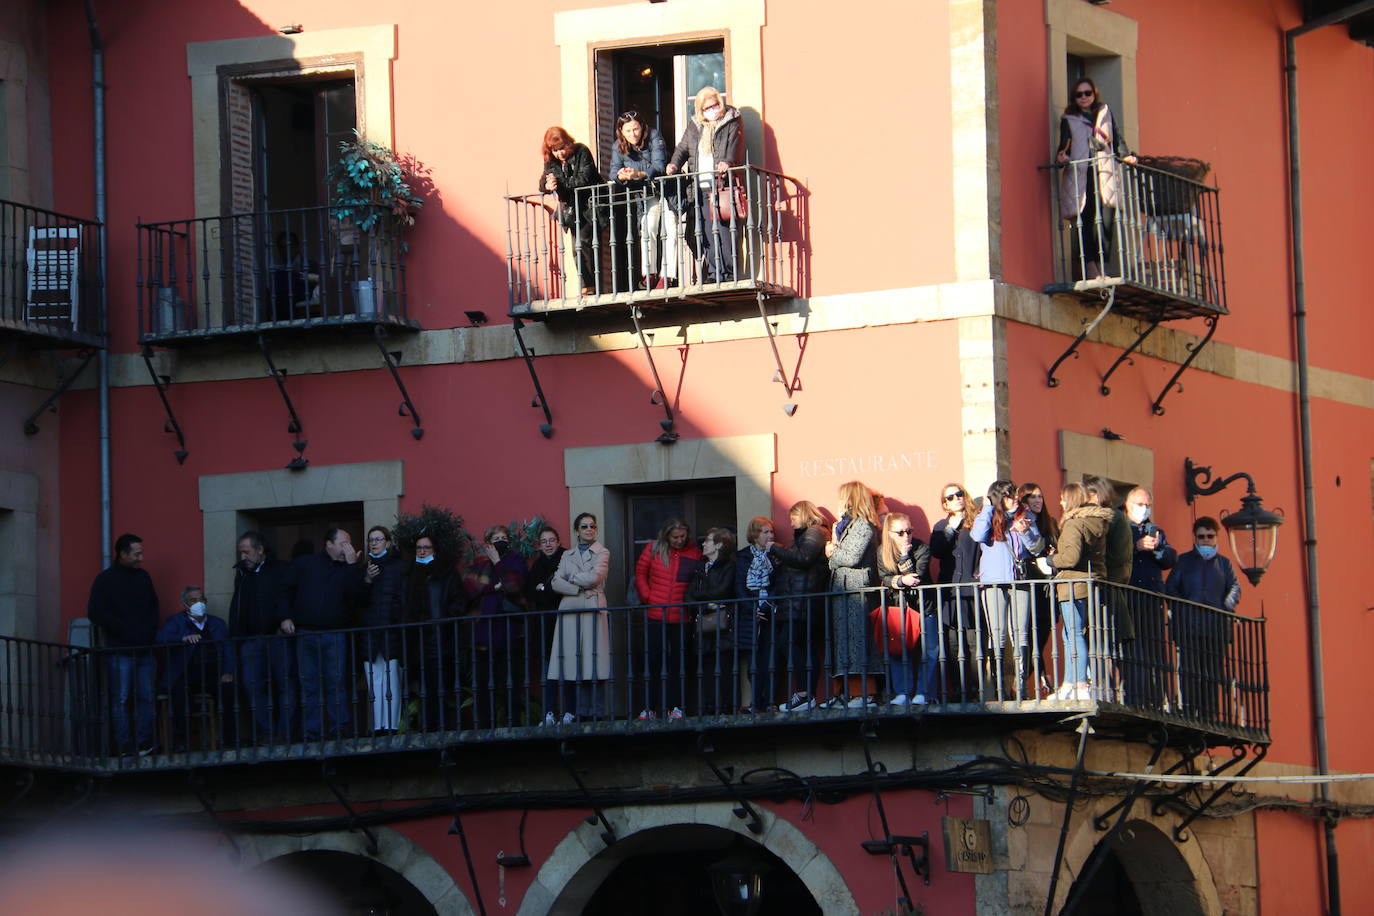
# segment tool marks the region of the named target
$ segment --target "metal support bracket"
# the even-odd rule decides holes
[[[879,816],[884,839],[862,842],[861,847],[871,855],[888,855],[902,893],[897,902],[899,907],[913,905],[913,899],[901,867],[899,855],[906,856],[915,876],[921,878],[927,887],[930,883],[929,846],[928,831],[919,836],[893,834],[888,821],[879,784],[880,778],[887,773],[884,763],[873,761],[870,743],[876,736],[873,722],[864,721],[859,730],[876,809]],[[918,858],[915,853],[915,846],[922,847],[922,855]]]
[[[336,772],[330,760],[324,760],[321,765],[321,776],[340,804],[349,815],[349,829],[361,832],[366,839],[368,852],[375,857],[379,852],[377,838],[370,828],[359,823],[359,819],[357,813],[344,794],[336,779]]]
[[[531,401],[531,407],[541,408],[546,421],[539,426],[540,433],[546,438],[551,438],[554,430],[551,411],[535,368],[533,357],[536,353],[525,344],[522,334],[523,321],[516,317],[513,321],[514,334],[517,344],[534,386],[535,394]]]
[[[479,916],[486,916],[486,911],[467,837],[462,824],[461,815],[462,800],[454,788],[452,771],[457,765],[447,749],[440,752],[440,768],[444,777],[452,812],[452,819],[448,833],[458,836],[467,868],[472,888],[476,898]]]
[[[1116,370],[1124,363],[1134,365],[1134,361],[1130,357],[1160,324],[1157,320],[1148,325],[1128,348],[1120,354],[1102,378],[1099,390],[1103,396],[1109,395],[1111,390],[1107,383]]]
[[[167,416],[164,426],[164,432],[174,433],[178,440],[178,449],[173,453],[179,464],[183,464],[188,454],[183,432],[174,414],[166,393],[170,387],[172,377],[157,373],[153,364],[153,353],[150,346],[145,345],[142,349],[141,354]]]
[[[1208,326],[1208,330],[1202,339],[1195,344],[1186,345],[1189,355],[1173,374],[1151,406],[1155,416],[1162,416],[1165,412],[1162,403],[1169,393],[1176,387],[1179,392],[1183,392],[1183,386],[1177,382],[1182,374],[1191,364],[1210,341],[1215,333],[1218,320],[1217,316],[1208,316],[1205,320]]]
[[[776,367],[776,371],[772,381],[777,382],[783,385],[789,398],[800,388],[794,375],[790,379],[783,364],[777,344],[776,330],[766,311],[764,294],[760,291],[756,296],[759,314],[765,328]]]
[[[1222,796],[1231,790],[1237,783],[1233,781],[1228,781],[1217,789],[1179,824],[1172,829],[1174,839],[1178,842],[1185,842],[1191,837],[1186,828]],[[1235,775],[1239,777],[1243,777],[1267,756],[1267,745],[1254,745],[1253,757]],[[1244,745],[1238,745],[1239,755],[1233,759],[1240,759],[1244,754]]]
[[[46,411],[51,410],[55,411],[55,405],[58,400],[84,371],[96,354],[95,349],[84,349],[78,352],[81,361],[74,371],[61,378],[57,387],[24,421],[22,425],[23,431],[26,436],[35,436],[40,430],[36,420]]]
[[[225,837],[233,851],[232,855],[236,863],[241,857],[241,851],[236,838],[226,822],[219,815],[214,806],[213,801],[203,775],[198,771],[193,769],[187,772],[188,783],[199,801],[206,814]]]
[[[1166,795],[1156,797],[1152,805],[1152,812],[1155,817],[1161,817],[1165,812],[1169,804],[1179,802],[1186,796],[1194,792],[1196,787],[1192,784],[1185,783],[1182,787]],[[1232,749],[1232,758],[1224,762],[1210,774],[1215,777],[1220,775],[1244,759],[1246,753],[1243,745],[1234,745]],[[1186,768],[1191,771],[1189,775],[1198,775],[1191,765]],[[1191,757],[1189,763],[1193,762]]]
[[[733,773],[727,773],[717,766],[712,756],[715,751],[707,733],[703,731],[697,735],[697,751],[707,765],[730,796],[735,805],[733,812],[735,816],[745,821],[747,829],[756,836],[763,832],[763,825],[761,817],[756,809],[738,793],[736,785],[732,780]]]
[[[677,441],[680,436],[673,428],[675,424],[675,416],[664,391],[648,341],[640,323],[641,311],[637,305],[631,305],[629,310],[636,334],[651,371],[655,387],[650,397],[650,403],[662,406],[665,413],[665,419],[659,421],[662,431],[656,440],[662,444],[671,444]]]
[[[1116,289],[1110,286],[1106,293],[1106,305],[1051,366],[1047,374],[1047,385],[1052,388],[1057,387],[1061,382],[1055,375],[1056,370],[1070,356],[1078,358],[1078,348],[1113,308]]]
[[[298,437],[292,442],[292,447],[297,451],[297,455],[287,463],[286,468],[292,470],[304,470],[308,465],[308,459],[304,458],[303,451],[308,445],[308,440],[301,438],[303,434],[303,427],[286,388],[285,381],[287,370],[277,368],[272,359],[269,345],[265,335],[258,334],[258,343],[271,376],[275,382],[289,414],[288,432]]]
[[[570,745],[566,740],[561,740],[558,747],[561,761],[580,791],[586,798],[594,813],[585,819],[589,825],[594,825],[599,821],[603,829],[601,838],[607,847],[614,845],[618,839],[612,826],[609,822],[600,806],[595,801],[573,765],[572,760],[574,753]]]
[[[408,416],[415,422],[410,434],[417,440],[423,437],[424,431],[420,417],[397,370],[402,356],[402,351],[388,351],[385,345],[387,331],[383,325],[377,323],[374,327],[374,338],[384,361],[402,397],[402,402],[398,410],[399,416]]]
[[[1105,831],[1109,829],[1111,817],[1124,808],[1129,809],[1144,790],[1158,784],[1154,782],[1142,782],[1138,784],[1142,787],[1140,794],[1133,791],[1120,801],[1094,819],[1093,824],[1095,829],[1099,831]],[[1186,749],[1177,761],[1164,770],[1162,775],[1172,775],[1185,768],[1190,766],[1194,758],[1203,748],[1199,745],[1195,745]],[[1151,766],[1159,758],[1157,752],[1151,760]],[[1163,812],[1156,812],[1156,817]]]

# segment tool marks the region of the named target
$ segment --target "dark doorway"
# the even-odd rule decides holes
[[[1065,916],[1142,916],[1143,912],[1134,888],[1116,852],[1109,851],[1090,884],[1082,889],[1072,911],[1065,909]],[[1080,890],[1077,883],[1070,893],[1070,899]]]
[[[329,851],[306,851],[274,859],[261,866],[264,870],[294,879],[305,885],[324,900],[334,903],[340,913],[349,916],[437,916],[437,910],[413,885],[397,872],[373,860],[353,854]]]
[[[686,520],[693,541],[699,544],[708,529],[715,527],[737,529],[735,483],[731,477],[699,481],[662,483],[629,490],[626,498],[627,516],[625,530],[627,535],[626,556],[631,567],[646,546],[655,540],[663,524],[672,516]]]
[[[365,532],[363,528],[363,507],[361,501],[252,511],[245,512],[262,535],[270,553],[282,561],[289,562],[299,556],[324,550],[324,535],[330,528],[340,528],[348,532],[355,548],[361,552],[365,544]]]
[[[251,82],[256,146],[255,176],[259,210],[293,209],[328,204],[330,196],[326,178],[330,168],[337,159],[339,141],[352,140],[356,122],[355,83],[351,78],[325,81]]]
[[[1149,822],[1136,820],[1126,822],[1108,846],[1102,841],[1078,869],[1079,876],[1068,892],[1062,916],[1138,916],[1142,914],[1167,914],[1171,916],[1201,916],[1204,911],[1194,875],[1173,839]],[[1234,838],[1227,842],[1243,842]]]

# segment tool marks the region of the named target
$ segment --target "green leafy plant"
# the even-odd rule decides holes
[[[436,555],[445,563],[469,560],[473,549],[473,536],[464,529],[462,516],[445,507],[423,503],[419,514],[404,513],[399,514],[393,529],[393,538],[403,551],[413,554],[415,541],[422,535],[428,536],[434,543]]]
[[[538,550],[539,531],[548,523],[543,515],[536,515],[526,520],[515,519],[509,523],[510,541],[511,548],[517,551],[527,560],[531,559]]]
[[[372,232],[381,219],[391,219],[399,229],[412,226],[423,202],[414,189],[429,184],[428,171],[411,155],[398,155],[388,147],[364,137],[355,129],[355,140],[339,142],[338,158],[329,170],[328,179],[333,189],[332,204],[335,219],[350,221],[362,232]]]

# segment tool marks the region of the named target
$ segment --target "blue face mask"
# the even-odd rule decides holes
[[[415,562],[420,565],[427,565],[434,561],[434,555],[430,555],[425,557],[416,557]]]
[[[1217,554],[1217,547],[1214,545],[1197,545],[1196,549],[1201,557],[1204,559],[1211,559]]]

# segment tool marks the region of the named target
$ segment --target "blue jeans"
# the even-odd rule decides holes
[[[899,656],[890,656],[887,665],[887,674],[890,693],[895,696],[900,695],[906,695],[909,699],[915,691],[916,673],[918,662],[917,650],[913,649],[905,652]]]
[[[305,741],[315,741],[321,739],[324,714],[327,708],[330,723],[329,738],[342,738],[349,719],[345,686],[347,667],[345,634],[326,631],[298,631],[296,638],[296,656],[300,690],[302,733]]]
[[[241,679],[252,709],[254,728],[253,734],[255,742],[290,741],[297,707],[295,659],[290,639],[284,637],[263,637],[242,643],[240,658]]]
[[[1065,672],[1064,681],[1069,684],[1087,682],[1089,665],[1087,640],[1084,631],[1087,608],[1085,599],[1076,599],[1072,601],[1060,601],[1059,605],[1064,627],[1065,661]]]
[[[131,737],[128,705],[132,698],[134,705],[133,715],[138,748],[152,745],[156,715],[154,686],[157,666],[155,657],[146,653],[118,653],[108,656],[108,664],[112,709],[112,720],[117,751],[127,751],[135,746]]]

